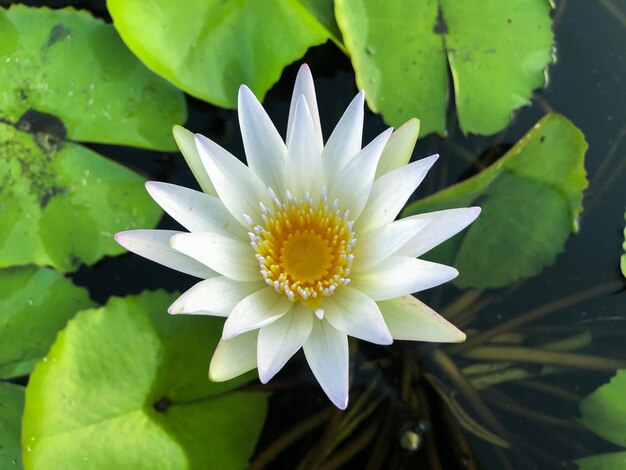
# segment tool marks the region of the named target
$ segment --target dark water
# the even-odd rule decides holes
[[[519,111],[510,127],[495,137],[465,137],[454,128],[446,139],[431,135],[419,140],[413,159],[439,152],[443,156],[415,196],[423,196],[475,173],[475,167],[454,150],[456,145],[489,162],[522,136],[549,109],[563,114],[585,132],[589,147],[586,162],[590,186],[585,196],[579,234],[571,236],[555,263],[536,277],[501,290],[485,292],[458,318],[471,336],[559,299],[568,305],[527,324],[511,329],[507,340],[518,346],[530,348],[576,336],[585,344],[578,353],[626,360],[626,297],[619,269],[626,200],[626,86],[625,24],[626,10],[621,3],[621,16],[610,10],[619,3],[606,1],[560,1],[554,14],[558,62],[549,69],[549,87],[537,93],[532,105]],[[579,399],[609,379],[611,372],[569,368],[529,381],[511,381],[477,393],[478,405],[458,389],[458,384],[442,369],[441,352],[462,369],[476,363],[453,348],[405,344],[384,348],[361,343],[353,345],[354,375],[350,407],[354,407],[362,393],[369,393],[366,403],[381,403],[357,425],[335,455],[349,456],[349,445],[356,449],[353,460],[334,462],[343,467],[422,468],[437,468],[431,453],[438,453],[443,468],[568,468],[572,460],[614,448],[575,423]],[[81,270],[73,277],[78,284],[88,287],[94,299],[103,303],[112,295],[124,295],[150,289],[185,290],[194,280],[133,255],[125,255]],[[279,437],[329,405],[300,355],[274,379],[269,416],[257,450],[263,451]],[[332,45],[310,50],[305,59],[313,69],[326,137],[356,92],[351,64]],[[179,155],[97,146],[98,150],[145,174],[148,178],[196,188],[196,184]],[[235,113],[191,99],[188,128],[211,138],[236,155],[244,155]],[[311,430],[272,463],[277,468],[291,468],[312,452],[322,452],[341,424],[341,415],[333,412],[327,421]],[[278,129],[285,130],[290,94],[298,65],[292,65],[264,102]],[[506,450],[459,428],[449,406],[463,408],[473,422],[512,443]],[[428,291],[421,299],[441,310],[464,294],[451,286]],[[368,113],[364,140],[369,141],[386,127],[379,116]],[[443,400],[423,373],[433,373],[453,400]],[[539,364],[511,364],[535,375],[542,370]],[[101,16],[107,16],[100,1],[85,5]],[[417,451],[401,439],[422,437]],[[594,296],[586,292],[597,286],[604,286],[604,293]],[[177,227],[167,216],[159,227]],[[481,405],[492,416],[485,420]],[[586,300],[571,299],[578,294]]]

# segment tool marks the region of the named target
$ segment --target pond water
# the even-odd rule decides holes
[[[571,236],[554,264],[535,277],[498,290],[467,292],[448,286],[428,291],[419,298],[448,315],[468,333],[468,342],[462,347],[401,344],[383,348],[356,342],[351,345],[354,374],[349,415],[332,410],[301,356],[297,356],[265,389],[273,390],[267,422],[258,446],[256,465],[271,459],[276,468],[293,468],[304,460],[304,467],[314,468],[323,456],[330,455],[327,466],[363,468],[458,468],[568,468],[576,458],[617,449],[577,423],[579,400],[609,379],[618,363],[626,364],[626,293],[619,269],[626,202],[626,96],[625,9],[610,0],[582,2],[560,1],[555,11],[556,63],[549,68],[549,86],[535,95],[532,105],[519,111],[510,127],[494,137],[463,136],[459,129],[451,129],[447,138],[431,135],[419,140],[413,159],[439,152],[441,158],[415,196],[421,197],[475,173],[480,165],[490,164],[550,109],[564,115],[583,131],[589,144],[586,165],[590,185],[585,195],[579,233]],[[87,286],[96,301],[149,289],[186,290],[194,280],[134,255],[127,255],[83,268],[72,277],[79,285]],[[329,44],[310,51],[304,59],[313,69],[326,137],[355,93],[354,76],[349,61]],[[153,179],[191,187],[197,185],[179,155],[96,146],[101,151]],[[191,100],[188,128],[211,138],[236,155],[244,155],[235,113]],[[278,129],[285,129],[289,100],[297,65],[292,65],[264,101]],[[367,142],[386,127],[379,116],[368,113],[364,138]],[[279,453],[281,435],[299,436],[287,449]],[[582,355],[595,359],[572,364],[566,360]],[[336,450],[330,446],[337,434],[346,437]],[[164,218],[159,228],[176,228],[172,219]],[[562,353],[551,356],[544,354],[548,349]],[[96,13],[104,13],[96,3]]]

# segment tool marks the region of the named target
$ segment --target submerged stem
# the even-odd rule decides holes
[[[354,439],[339,451],[330,459],[319,468],[325,470],[330,470],[341,467],[346,462],[362,450],[373,440],[376,435],[376,432],[380,425],[380,420],[376,420],[361,433],[357,435]]]
[[[548,394],[563,400],[569,401],[573,403],[579,403],[581,399],[579,395],[559,387],[542,382],[534,380],[522,380],[515,383],[520,386],[526,387],[532,390]]]
[[[533,348],[500,346],[482,346],[470,350],[463,353],[463,356],[469,358],[493,361],[522,362],[534,363],[564,367],[603,371],[613,371],[620,368],[626,368],[626,361],[617,359],[582,354],[570,353]]]
[[[449,378],[453,382],[459,393],[465,397],[469,403],[485,422],[490,426],[492,431],[506,440],[506,431],[482,400],[477,391],[448,355],[444,351],[439,348],[434,348],[432,352],[432,359]]]
[[[372,447],[372,451],[368,457],[368,461],[365,470],[375,470],[382,467],[391,442],[394,435],[393,430],[396,420],[394,416],[392,416],[389,410],[383,410],[381,419],[382,423],[379,429],[378,435]]]
[[[295,443],[298,440],[313,430],[325,423],[336,410],[333,408],[327,408],[302,421],[279,437],[255,457],[250,464],[249,470],[257,470],[263,468],[285,450]]]
[[[485,398],[495,406],[511,413],[519,415],[554,426],[569,430],[582,431],[586,431],[583,427],[574,421],[563,419],[532,410],[520,404],[504,394],[495,390],[491,389],[484,392]]]
[[[484,292],[483,290],[475,289],[470,289],[465,292],[456,299],[451,303],[442,309],[441,313],[446,319],[451,320],[464,311],[472,304],[480,298]]]
[[[462,353],[484,343],[488,340],[512,329],[564,308],[593,298],[597,296],[610,293],[622,286],[622,281],[605,283],[558,300],[551,302],[512,319],[483,332],[470,337],[467,342],[454,346],[449,349],[452,355]]]
[[[328,448],[332,445],[335,438],[340,429],[341,422],[343,417],[343,411],[336,409],[333,414],[327,425],[324,433],[319,441],[299,467],[303,469],[315,469],[319,467],[328,454]]]

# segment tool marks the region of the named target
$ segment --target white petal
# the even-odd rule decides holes
[[[302,64],[297,75],[290,106],[286,137],[286,143],[290,142],[291,134],[293,130],[295,111],[298,98],[302,95],[305,97],[311,117],[313,123],[314,131],[320,146],[323,146],[323,139],[318,109],[314,84],[311,72],[307,64]]]
[[[361,232],[369,231],[387,224],[394,220],[404,206],[407,200],[413,193],[422,181],[429,170],[437,159],[439,155],[433,155],[387,173],[374,181],[366,206],[355,225],[355,229]]]
[[[328,140],[324,148],[322,155],[326,180],[336,176],[361,149],[364,111],[364,92],[359,92],[350,104],[339,121]]]
[[[115,239],[118,243],[128,250],[143,257],[162,265],[184,273],[204,279],[215,277],[217,273],[203,264],[173,249],[170,244],[170,239],[177,234],[183,234],[183,232],[164,230],[133,230],[116,233]]]
[[[415,257],[420,256],[449,238],[453,236],[465,228],[477,218],[481,211],[481,207],[470,207],[445,210],[415,215],[407,218],[415,220],[420,219],[430,219],[428,226],[405,244],[397,253],[401,255]]]
[[[294,304],[284,295],[279,293],[272,287],[268,287],[253,293],[240,301],[235,307],[224,324],[223,337],[226,340],[246,332],[263,327],[277,320],[288,312]]]
[[[293,131],[289,141],[285,175],[284,189],[288,190],[295,196],[303,198],[307,191],[314,200],[319,200],[323,183],[323,173],[321,155],[322,147],[315,133],[314,125],[304,96],[299,97],[294,114]]]
[[[146,188],[154,200],[174,219],[191,232],[203,232],[208,231],[230,236],[235,236],[243,240],[248,240],[247,231],[236,221],[217,197],[207,195],[201,192],[171,184],[151,181],[146,183]]]
[[[325,299],[323,305],[325,317],[334,328],[348,335],[377,344],[387,345],[392,343],[392,337],[383,319],[380,311],[376,303],[366,295],[355,289],[348,287],[343,287],[333,295]]]
[[[288,313],[278,320],[260,329],[257,347],[257,360],[260,382],[267,383],[303,345],[308,338],[312,329],[313,317],[311,310],[297,303]]]
[[[358,289],[377,301],[399,297],[436,286],[455,278],[458,274],[457,270],[448,266],[408,257],[392,256],[368,270],[355,273],[351,273],[351,287]]]
[[[357,242],[353,253],[354,257],[352,268],[353,272],[360,271],[368,269],[393,255],[428,224],[428,219],[424,218],[419,220],[407,219],[402,219],[374,230],[361,234],[360,231],[357,235]]]
[[[218,276],[198,283],[184,293],[169,307],[168,312],[171,314],[196,314],[220,316],[228,316],[236,305],[243,299],[254,292],[263,289],[266,285],[264,281],[252,282],[239,282],[222,276]]]
[[[203,136],[196,134],[196,142],[201,159],[207,170],[221,201],[238,222],[248,228],[244,214],[260,220],[261,209],[259,205],[260,201],[270,208],[271,201],[266,188],[261,180],[247,167],[235,157],[215,143]]]
[[[176,142],[191,171],[198,182],[202,190],[207,194],[215,196],[217,194],[209,176],[202,162],[196,146],[195,138],[194,134],[181,126],[175,125],[173,128],[173,134]]]
[[[170,243],[175,250],[191,257],[223,275],[237,281],[256,281],[262,279],[258,262],[254,256],[254,252],[250,246],[242,242],[229,237],[209,232],[201,233],[182,233],[171,238]]]
[[[286,155],[286,146],[264,109],[252,92],[247,86],[243,85],[239,88],[238,107],[239,120],[247,162],[251,170],[262,180],[265,185],[270,187],[280,196],[283,190],[283,184]]]
[[[303,346],[304,352],[308,363],[313,373],[324,391],[333,403],[340,409],[346,409],[348,402],[348,376],[349,364],[347,335],[335,329],[328,321],[315,319],[310,336]]]
[[[354,220],[358,218],[366,204],[372,187],[376,166],[382,151],[392,131],[391,128],[382,133],[356,155],[345,167],[338,177],[332,180],[329,184],[329,190],[330,200],[338,199],[340,207],[345,209],[349,209],[351,219]]]
[[[229,340],[220,340],[212,358],[209,369],[209,377],[211,381],[218,382],[227,381],[253,369],[256,367],[256,346],[258,331],[253,331],[238,336]]]
[[[419,134],[420,121],[416,118],[412,118],[393,132],[381,156],[376,172],[376,179],[388,172],[405,165],[409,162]]]
[[[429,307],[412,296],[403,296],[405,297],[379,302],[378,305],[394,339],[403,340],[438,342],[461,342],[465,340],[466,335]]]

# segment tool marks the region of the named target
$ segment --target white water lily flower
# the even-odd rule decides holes
[[[452,280],[459,273],[451,267],[416,258],[463,229],[481,212],[477,207],[448,210],[394,220],[438,156],[433,156],[408,164],[417,135],[418,121],[412,120],[393,133],[390,128],[361,149],[364,99],[363,91],[355,97],[324,146],[312,77],[307,66],[301,67],[297,78],[290,109],[285,143],[251,90],[242,85],[239,94],[239,118],[248,166],[209,139],[178,127],[173,131],[182,152],[204,193],[165,183],[147,182],[147,189],[156,202],[190,232],[139,230],[117,233],[116,240],[127,249],[163,265],[203,279],[174,302],[169,313],[226,316],[222,338],[211,361],[209,375],[213,381],[225,381],[257,367],[261,382],[267,383],[301,347],[323,390],[337,407],[344,409],[348,402],[348,335],[378,344],[391,344],[393,339],[444,342],[462,342],[466,335],[410,294]]]

